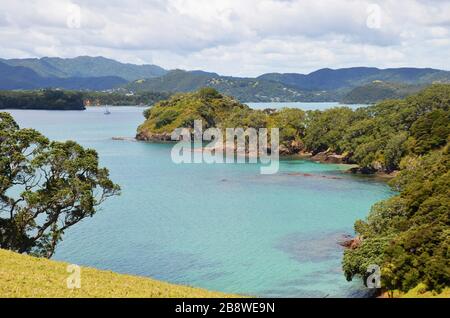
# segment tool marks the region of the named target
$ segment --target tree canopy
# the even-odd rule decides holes
[[[27,253],[39,256],[51,257],[55,251],[56,245],[62,238],[65,231],[85,218],[91,217],[96,213],[98,206],[110,197],[119,194],[120,188],[109,179],[109,171],[105,168],[99,168],[98,155],[94,150],[84,148],[73,141],[61,142],[52,142],[36,130],[30,129],[21,129],[9,113],[0,113],[0,247],[22,253]]]

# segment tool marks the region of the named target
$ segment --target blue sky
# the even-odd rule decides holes
[[[199,69],[217,72],[224,75],[253,76],[268,72],[298,72],[307,73],[323,67],[337,68],[355,66],[397,67],[406,66],[449,69],[450,35],[450,0],[385,0],[381,1],[357,0],[145,0],[28,0],[20,1],[0,0],[0,57],[15,58],[51,56],[72,57],[80,55],[103,56],[126,62],[141,64],[156,64],[166,68]]]

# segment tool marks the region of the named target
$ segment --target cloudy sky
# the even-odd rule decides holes
[[[224,75],[253,76],[268,72],[298,72],[307,73],[323,67],[335,68],[357,66],[395,67],[404,66],[440,68],[450,70],[450,0],[199,0],[24,0],[18,1],[0,0],[0,58],[16,58],[52,56],[69,57],[83,55],[111,57],[120,61],[141,64],[156,64],[166,68],[199,69],[217,72]]]

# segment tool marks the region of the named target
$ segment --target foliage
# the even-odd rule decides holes
[[[9,113],[0,113],[0,248],[42,256],[51,257],[55,251],[56,245],[61,239],[65,231],[85,218],[94,216],[98,206],[108,198],[117,194],[121,188],[109,179],[109,171],[104,168],[99,168],[98,155],[94,150],[85,149],[73,141],[61,142],[51,142],[38,132],[32,129],[20,129]]]
[[[386,170],[401,169],[400,174],[391,181],[391,186],[401,194],[374,206],[366,221],[358,221],[355,225],[355,231],[364,239],[360,249],[346,251],[343,264],[344,271],[349,280],[356,275],[365,275],[366,264],[373,262],[382,267],[382,278],[384,289],[406,292],[420,284],[424,285],[429,290],[441,290],[450,285],[450,231],[450,159],[448,142],[450,133],[450,89],[448,85],[435,85],[403,101],[386,101],[368,109],[375,115],[363,122],[371,129],[360,135],[366,141],[365,150],[371,145],[370,155],[361,154],[361,158],[370,158],[369,162],[380,159]],[[361,146],[356,146],[355,155]],[[385,242],[381,247],[379,242]],[[367,254],[363,251],[372,251]]]
[[[303,110],[297,109],[284,108],[274,113],[270,116],[269,122],[271,127],[280,128],[280,139],[281,143],[288,146],[294,142],[301,142],[305,135],[306,125],[306,114]]]
[[[434,85],[415,95],[403,100],[388,100],[372,106],[360,108],[355,111],[345,108],[340,108],[308,113],[308,121],[304,141],[308,150],[314,153],[329,149],[338,153],[348,153],[350,162],[358,164],[361,168],[365,168],[370,171],[384,171],[389,172],[400,169],[400,160],[409,154],[424,154],[431,150],[444,146],[447,142],[450,130],[449,123],[450,85]]]
[[[181,127],[193,128],[194,120],[202,120],[205,128],[220,126],[225,127],[242,127],[243,121],[251,112],[249,108],[230,97],[221,95],[217,91],[210,88],[206,88],[193,93],[176,94],[166,101],[162,101],[156,104],[146,112],[147,121],[139,127],[139,132],[151,134],[158,133],[170,133],[175,129]],[[229,125],[238,125],[236,126],[227,126]],[[245,117],[242,113],[246,113]]]
[[[351,109],[347,108],[335,108],[323,112],[317,111],[309,112],[304,141],[306,147],[314,153],[316,153],[330,149],[333,151],[338,152],[342,151],[340,143],[343,133],[351,123],[353,113]]]
[[[449,145],[443,149],[432,152],[421,158],[409,159],[399,176],[391,181],[392,185],[400,191],[400,195],[378,204],[373,208],[366,221],[360,221],[356,223],[355,230],[363,239],[363,243],[359,249],[346,251],[343,263],[343,267],[347,278],[351,279],[354,275],[364,275],[368,264],[379,264],[382,269],[382,281],[385,289],[406,292],[420,284],[424,284],[428,290],[435,290],[439,291],[450,285],[450,174],[450,162]]]
[[[445,145],[448,141],[448,137],[450,134],[450,112],[442,109],[437,109],[425,115],[417,120],[411,127],[411,144],[410,146],[413,153],[418,154],[424,154],[431,150]]]

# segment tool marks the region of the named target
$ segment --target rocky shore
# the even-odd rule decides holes
[[[359,236],[353,237],[349,235],[345,235],[342,239],[338,241],[338,244],[345,248],[354,250],[358,248],[362,244],[363,240],[362,237]]]
[[[390,179],[396,177],[399,171],[386,172],[381,165],[370,168],[364,167],[359,167],[352,162],[349,153],[339,154],[334,152],[329,149],[325,151],[314,154],[306,151],[302,142],[298,141],[293,141],[290,143],[280,145],[279,149],[280,157],[294,157],[326,164],[344,164],[349,165],[349,169],[346,172],[353,174],[372,176],[382,179]],[[136,140],[148,142],[174,142],[171,138],[171,134],[167,133],[149,133],[141,131],[136,136]],[[252,157],[256,156],[256,154],[248,153],[248,150],[245,156]]]
[[[139,132],[138,132],[136,136],[136,139],[140,141],[155,142],[170,142],[172,141],[171,136],[171,134],[167,133],[154,133],[150,134],[143,131]]]
[[[328,151],[318,153],[312,156],[311,159],[312,160],[323,163],[342,164],[350,164],[348,155],[344,155],[335,153],[330,151],[331,150],[326,150]]]

